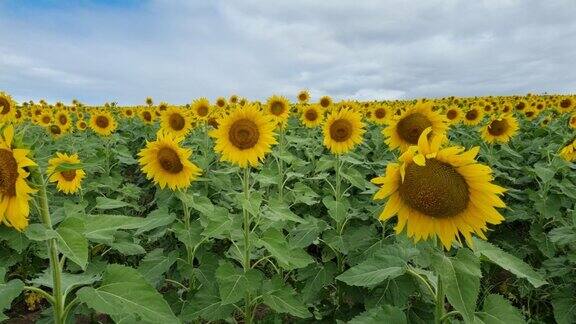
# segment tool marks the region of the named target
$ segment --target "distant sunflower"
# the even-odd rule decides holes
[[[216,100],[216,106],[219,108],[223,108],[225,107],[227,103],[225,98],[223,97],[218,97]]]
[[[381,125],[385,124],[389,122],[390,114],[388,110],[385,106],[380,105],[376,105],[369,110],[370,114],[370,120],[379,125]]]
[[[28,226],[29,206],[30,194],[36,192],[28,184],[26,180],[29,174],[24,168],[37,165],[32,160],[28,158],[29,150],[13,148],[14,127],[8,126],[3,131],[2,137],[0,139],[0,221],[8,226],[13,227],[19,231],[23,230]]]
[[[517,111],[521,111],[525,109],[527,107],[527,103],[525,101],[521,100],[517,102],[516,103],[514,107]]]
[[[72,125],[72,120],[71,122],[70,114],[65,110],[60,110],[55,114],[54,118],[55,122],[61,129],[65,130],[69,129]]]
[[[134,109],[129,107],[127,108],[122,109],[122,115],[126,118],[133,118],[135,115]]]
[[[563,159],[567,161],[572,162],[576,161],[576,139],[574,139],[560,150],[559,154]]]
[[[561,98],[558,103],[559,108],[563,111],[570,111],[574,106],[574,100],[568,97],[563,97],[565,98]]]
[[[98,111],[93,111],[91,115],[90,122],[90,126],[92,130],[101,136],[108,136],[112,134],[116,129],[117,125],[115,120],[111,113],[107,111],[102,110]]]
[[[87,126],[87,124],[84,119],[79,119],[76,123],[76,127],[77,129],[82,131],[86,130]]]
[[[299,102],[302,103],[306,103],[308,102],[310,98],[310,94],[308,90],[302,90],[298,93],[297,97]]]
[[[278,124],[284,124],[289,117],[290,113],[290,103],[287,98],[282,96],[274,95],[267,99],[267,101],[265,109],[266,113],[271,116],[274,121]]]
[[[48,111],[45,111],[41,113],[37,120],[39,125],[45,127],[47,127],[52,124],[53,120],[53,118],[52,114]]]
[[[144,108],[139,111],[139,115],[142,121],[146,124],[152,124],[154,121],[155,116],[154,115],[151,109],[147,108]]]
[[[165,111],[161,117],[161,128],[165,131],[173,133],[177,137],[185,137],[192,128],[192,118],[187,114],[185,110],[178,108],[174,107],[170,107]]]
[[[66,129],[65,131],[59,124],[55,123],[56,124],[52,124],[46,128],[47,130],[54,139],[58,139],[59,138],[66,133]]]
[[[541,120],[540,125],[542,127],[546,127],[550,124],[551,120],[551,117],[549,116],[547,116]]]
[[[471,107],[464,115],[463,122],[464,124],[472,126],[477,125],[480,123],[484,116],[484,114],[483,110],[482,110],[477,107]]]
[[[221,160],[230,162],[238,165],[243,168],[249,166],[257,166],[271,150],[271,146],[277,142],[274,136],[275,123],[268,114],[264,114],[254,105],[248,105],[232,111],[229,115],[225,116],[218,120],[218,128],[211,131],[209,135],[216,139],[214,150],[221,155]]]
[[[146,143],[148,144],[139,153],[139,162],[143,171],[146,175],[148,179],[151,179],[162,188],[168,187],[172,190],[185,189],[200,175],[202,170],[191,162],[189,159],[192,153],[190,149],[183,148],[178,144],[182,139],[171,133],[159,131],[156,141]]]
[[[492,118],[488,124],[481,131],[483,140],[488,143],[492,143],[497,142],[504,143],[508,142],[511,138],[517,132],[518,128],[518,122],[513,116],[507,115]]]
[[[2,92],[0,92],[0,124],[4,123],[9,122],[15,119],[16,109],[16,105],[15,103],[9,95]]]
[[[301,113],[300,120],[306,127],[311,128],[319,126],[323,122],[324,118],[324,113],[322,109],[320,109],[318,105],[309,105],[304,108]]]
[[[447,109],[445,113],[446,119],[450,124],[455,124],[461,121],[462,117],[462,110],[456,106],[452,106]]]
[[[57,152],[55,157],[49,160],[49,164],[47,170],[50,182],[56,182],[58,191],[68,194],[74,194],[80,189],[82,181],[86,174],[81,167],[81,162],[77,154],[69,155],[65,153],[61,153]],[[58,168],[65,164],[68,166],[65,171],[58,170]]]
[[[418,102],[403,112],[399,117],[392,119],[389,125],[381,132],[387,137],[386,142],[390,149],[400,148],[402,152],[412,145],[416,145],[421,134],[426,128],[431,127],[433,134],[442,134],[446,131],[447,127],[444,116],[437,112],[432,110],[432,105],[428,102]]]
[[[191,106],[193,115],[194,116],[196,120],[205,121],[209,118],[211,112],[209,99],[205,98],[199,98],[194,101]]]
[[[239,99],[237,95],[231,95],[229,99],[229,102],[233,104],[237,104]]]
[[[345,108],[338,111],[332,112],[327,118],[323,128],[324,137],[323,144],[334,154],[344,154],[348,152],[363,141],[362,137],[365,131],[361,114]]]
[[[576,128],[576,113],[570,116],[569,121],[568,123],[571,128]]]
[[[530,107],[528,108],[527,108],[523,111],[524,115],[528,120],[532,120],[536,118],[540,112],[535,109],[536,108]]]
[[[149,97],[148,96],[145,100],[146,105],[150,107],[153,106],[154,100],[153,102],[153,98]]]
[[[417,146],[412,147],[402,154],[398,163],[388,163],[385,176],[374,178],[372,182],[382,187],[375,195],[374,199],[388,198],[386,205],[379,217],[383,222],[397,214],[398,222],[395,228],[396,233],[401,233],[406,227],[408,236],[416,242],[438,236],[446,249],[450,249],[454,240],[460,241],[460,234],[464,237],[468,245],[472,245],[472,233],[486,240],[484,233],[487,229],[487,224],[500,224],[504,218],[495,208],[505,208],[505,204],[499,197],[506,189],[491,183],[492,176],[490,167],[476,163],[475,158],[479,151],[478,146],[466,152],[460,147],[439,148],[443,141],[442,136],[434,136],[429,140],[431,129],[427,128],[421,135]]]
[[[319,101],[319,105],[324,109],[329,109],[333,103],[331,97],[327,96],[322,96]]]

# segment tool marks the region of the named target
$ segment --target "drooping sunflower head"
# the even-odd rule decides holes
[[[308,90],[301,90],[298,94],[297,96],[299,104],[300,103],[306,103],[308,102],[310,98],[310,94]]]
[[[433,136],[429,139],[430,127],[422,133],[417,146],[410,147],[399,159],[399,163],[388,163],[385,175],[371,180],[382,188],[375,194],[374,199],[389,198],[379,218],[384,221],[397,214],[398,222],[395,229],[398,234],[406,228],[407,235],[416,242],[438,236],[444,247],[449,250],[454,241],[461,241],[460,235],[464,237],[468,245],[472,245],[472,233],[485,239],[484,233],[487,229],[487,224],[499,224],[504,219],[495,208],[506,206],[499,196],[506,190],[492,183],[492,170],[487,166],[479,164],[474,160],[479,151],[477,147],[467,151],[460,147],[440,148],[444,136]]]
[[[30,195],[35,192],[28,184],[26,180],[29,174],[25,168],[37,165],[28,157],[30,151],[13,147],[14,129],[11,125],[4,128],[0,140],[0,222],[8,226],[13,227],[19,231],[23,230],[28,226],[29,206]]]
[[[282,125],[286,122],[289,117],[290,113],[290,103],[287,98],[282,96],[274,95],[269,97],[266,104],[265,111],[276,123]]]
[[[12,121],[15,119],[16,109],[16,105],[15,103],[9,95],[2,92],[0,92],[0,123],[4,123]]]
[[[178,144],[183,139],[171,133],[160,131],[155,141],[147,143],[146,147],[141,150],[138,155],[142,171],[146,174],[147,178],[152,180],[162,188],[168,187],[172,190],[185,189],[201,174],[201,169],[194,164],[189,160],[192,153],[190,149],[184,148]]]
[[[503,115],[503,116],[491,118],[489,122],[482,128],[481,132],[483,140],[488,143],[495,143],[493,142],[506,143],[514,136],[518,129],[518,124],[517,119],[510,115]]]
[[[338,111],[334,111],[328,115],[324,124],[323,129],[324,138],[323,143],[333,154],[344,154],[352,150],[358,144],[362,143],[365,130],[361,114],[357,112],[345,108]]]
[[[192,118],[185,110],[178,108],[174,107],[170,107],[162,114],[161,119],[161,129],[167,132],[171,132],[177,137],[185,137],[192,128]]]
[[[484,116],[484,111],[478,107],[474,106],[469,109],[464,115],[464,116],[463,120],[464,124],[472,126],[477,125],[481,122]]]
[[[49,160],[47,171],[50,182],[56,182],[56,184],[58,191],[68,194],[75,194],[81,187],[81,183],[86,174],[82,167],[78,154],[69,155],[65,153],[61,153],[57,152],[55,157]]]
[[[211,113],[210,104],[208,99],[206,98],[199,98],[194,101],[191,106],[193,115],[196,120],[205,121],[208,119]]]
[[[301,121],[306,127],[311,128],[321,125],[324,119],[324,111],[317,105],[308,105],[302,110],[300,118]]]
[[[409,147],[417,144],[420,136],[426,128],[431,127],[433,134],[442,134],[446,131],[447,127],[444,116],[437,111],[433,111],[431,103],[427,102],[418,102],[401,113],[401,115],[391,120],[390,124],[382,131],[386,138],[386,142],[390,149],[400,148],[401,151],[405,151]]]
[[[210,132],[210,136],[215,137],[215,151],[221,154],[221,160],[230,162],[236,164],[241,167],[254,166],[258,166],[259,164],[272,149],[272,145],[276,143],[274,131],[276,124],[268,114],[264,114],[254,105],[248,105],[232,111],[229,115],[224,116],[218,120],[218,127]]]
[[[95,110],[91,112],[90,124],[90,128],[100,136],[108,136],[112,134],[117,128],[117,124],[113,116],[109,111],[103,110]]]

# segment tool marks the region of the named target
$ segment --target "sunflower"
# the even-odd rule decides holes
[[[155,116],[150,108],[143,108],[139,111],[139,115],[142,121],[146,124],[152,124],[154,121]]]
[[[576,161],[576,139],[572,141],[564,147],[563,147],[559,153],[560,156],[567,161],[571,162]]]
[[[388,110],[385,106],[381,105],[375,105],[375,106],[371,108],[368,112],[370,112],[370,120],[379,125],[382,125],[388,123],[390,115]]]
[[[225,98],[223,97],[218,97],[216,100],[216,106],[219,108],[223,108],[225,107],[227,103]]]
[[[455,124],[462,120],[462,113],[461,109],[456,106],[451,106],[446,110],[445,115],[447,121],[451,124]]]
[[[87,128],[87,124],[83,119],[79,119],[76,123],[76,128],[82,131],[83,131]]]
[[[185,189],[200,175],[202,170],[188,160],[192,154],[191,150],[182,147],[178,144],[183,138],[175,135],[169,132],[159,131],[155,141],[147,143],[146,147],[139,152],[139,162],[143,171],[146,175],[148,179],[151,179],[162,188],[168,187],[172,190]]]
[[[7,225],[21,231],[28,226],[29,204],[30,196],[35,190],[31,189],[26,180],[29,174],[24,168],[37,165],[32,160],[27,157],[29,150],[23,149],[13,148],[14,127],[8,126],[3,131],[3,135],[0,139],[0,221]]]
[[[102,136],[108,136],[116,130],[117,125],[115,120],[110,112],[103,110],[98,111],[93,111],[91,115],[90,124],[91,129],[98,134]]]
[[[254,105],[248,105],[232,111],[229,115],[223,117],[218,120],[218,128],[210,131],[210,136],[215,138],[215,145],[214,150],[221,155],[221,160],[230,162],[239,165],[240,167],[257,166],[271,150],[271,146],[277,142],[274,136],[275,123],[269,115],[263,113]]]
[[[177,137],[185,137],[192,128],[192,118],[187,114],[185,110],[178,108],[174,107],[170,107],[162,114],[161,119],[161,127],[164,131],[173,133]]]
[[[523,111],[524,115],[528,120],[532,120],[535,119],[538,115],[539,111],[532,107],[528,107],[530,108],[527,108]]]
[[[153,106],[154,100],[153,102],[153,98],[149,97],[148,96],[145,100],[146,105],[150,107]]]
[[[323,122],[324,118],[324,114],[322,109],[320,109],[318,105],[309,105],[304,108],[301,113],[300,120],[306,127],[311,128],[319,126]]]
[[[16,112],[16,105],[12,99],[9,95],[2,92],[0,92],[0,124],[3,123],[9,122],[13,120],[14,120]]]
[[[265,109],[266,113],[271,116],[274,121],[278,124],[284,124],[289,117],[290,113],[290,103],[286,97],[274,95],[267,99],[267,101]]]
[[[421,134],[426,128],[431,127],[434,134],[441,134],[445,132],[447,128],[444,117],[440,113],[433,111],[431,103],[427,102],[418,102],[403,112],[399,117],[392,119],[390,124],[381,132],[387,137],[386,142],[390,149],[400,148],[402,152],[412,145],[416,145]]]
[[[332,101],[331,97],[327,96],[322,96],[319,101],[319,105],[324,109],[328,109],[331,107],[332,103]]]
[[[135,114],[133,108],[127,107],[129,108],[126,108],[122,109],[122,115],[126,118],[133,118]]]
[[[231,95],[229,99],[229,102],[233,104],[237,104],[239,100],[238,96],[236,95]]]
[[[511,138],[517,132],[518,128],[518,122],[513,116],[507,115],[492,118],[488,124],[481,130],[482,137],[484,141],[488,143],[492,143],[497,142],[504,143],[508,142]]]
[[[576,113],[574,114],[572,114],[569,119],[569,126],[572,128],[576,128]]]
[[[574,106],[574,100],[569,97],[564,97],[559,100],[558,105],[562,112],[563,111],[570,111]]]
[[[540,125],[542,127],[546,127],[550,124],[551,120],[551,117],[549,116],[547,116],[541,120]]]
[[[80,189],[82,181],[86,174],[81,167],[81,162],[77,154],[70,155],[57,152],[55,157],[49,160],[49,164],[47,170],[50,182],[56,182],[58,191],[68,194],[74,194]],[[66,170],[60,172],[59,167],[63,165],[67,165]]]
[[[463,123],[467,125],[473,126],[479,124],[483,118],[484,116],[484,111],[477,107],[472,107],[464,114]]]
[[[72,124],[71,120],[70,115],[66,110],[60,110],[55,114],[54,119],[55,124],[59,126],[61,129],[66,130],[70,128]]]
[[[194,116],[196,120],[206,121],[209,117],[211,112],[209,100],[206,98],[199,98],[194,101],[191,106],[193,115]],[[232,101],[232,96],[231,98],[231,103]]]
[[[46,129],[51,136],[55,139],[57,139],[59,138],[67,132],[68,131],[64,129],[56,123],[54,123],[47,127],[46,128]]]
[[[51,125],[53,121],[53,117],[51,113],[49,111],[45,111],[41,113],[42,114],[38,117],[37,121],[40,126],[47,127]]]
[[[360,113],[345,108],[338,111],[332,112],[327,118],[323,127],[324,139],[323,144],[334,154],[343,154],[348,152],[363,141],[362,137],[365,131],[364,124]]]
[[[444,247],[449,250],[454,240],[460,241],[460,233],[464,237],[468,245],[472,245],[471,235],[474,233],[486,240],[484,233],[487,229],[487,223],[498,224],[504,219],[495,207],[503,208],[506,204],[497,196],[505,192],[504,188],[491,183],[492,177],[490,167],[476,163],[475,158],[479,150],[478,146],[466,152],[460,147],[440,148],[444,135],[428,137],[432,130],[428,128],[421,134],[417,146],[410,147],[399,159],[399,163],[388,163],[385,176],[375,178],[371,181],[381,187],[373,199],[388,198],[385,208],[379,217],[382,222],[397,214],[398,220],[395,230],[399,234],[406,228],[408,236],[416,242],[438,236]]]
[[[300,103],[306,103],[308,102],[310,98],[310,94],[308,90],[302,90],[298,93],[297,98]]]

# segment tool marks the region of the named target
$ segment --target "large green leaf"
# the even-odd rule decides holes
[[[7,283],[0,283],[0,321],[8,319],[3,313],[3,311],[11,306],[12,300],[19,296],[22,291],[24,287],[24,283],[18,279],[12,280]]]
[[[474,240],[475,252],[484,256],[492,262],[509,271],[521,278],[526,278],[533,286],[537,288],[548,283],[544,278],[544,277],[535,271],[527,264],[518,258],[504,251],[488,242],[475,238]]]
[[[252,291],[256,290],[261,282],[263,277],[262,273],[256,270],[252,269],[246,272],[239,268],[237,268],[229,262],[222,262],[219,266],[216,272],[216,278],[218,282],[220,295],[222,304],[231,304],[240,301],[244,296],[247,291]]]
[[[503,297],[499,295],[491,294],[485,299],[482,311],[476,313],[475,324],[523,324],[525,322],[520,311],[513,306]]]
[[[384,305],[384,306],[373,308],[355,317],[347,323],[352,324],[370,324],[391,323],[398,324],[407,323],[406,317],[403,311],[399,308],[394,306],[388,305]]]
[[[211,292],[210,289],[204,288],[199,291],[191,298],[189,300],[184,307],[181,314],[182,319],[187,323],[189,323],[200,318],[210,321],[216,321],[228,318],[235,308],[233,304],[227,304],[223,303],[218,295]]]
[[[138,270],[149,283],[155,286],[159,283],[163,276],[172,266],[176,262],[177,256],[177,251],[173,251],[167,255],[165,255],[162,249],[155,249],[146,255],[140,264]]]
[[[368,287],[376,285],[387,279],[395,278],[405,273],[406,270],[405,261],[396,256],[390,255],[377,255],[349,269],[337,277],[337,279],[353,286],[361,286]]]
[[[62,254],[85,270],[88,262],[88,241],[83,233],[85,228],[84,220],[78,218],[72,217],[67,219],[62,223],[61,223],[56,231],[58,236],[58,249]]]
[[[152,212],[145,218],[141,220],[140,226],[135,233],[135,235],[139,235],[156,228],[169,225],[176,219],[176,215],[169,212],[167,207],[162,207]]]
[[[468,249],[460,249],[454,258],[448,257],[441,253],[434,255],[433,262],[436,271],[444,288],[447,298],[450,303],[463,317],[468,324],[474,322],[474,314],[480,286],[480,279],[481,275],[479,259]]]
[[[337,271],[337,266],[333,263],[328,263],[324,265],[320,265],[314,264],[309,266],[299,271],[299,280],[304,281],[305,279],[305,285],[301,292],[302,299],[307,302],[310,302],[314,300],[322,289],[333,282],[334,277]]]
[[[295,291],[291,288],[287,286],[284,286],[281,279],[276,277],[270,281],[266,281],[263,286],[263,302],[275,311],[281,313],[286,313],[301,318],[307,318],[311,316],[311,314],[301,301],[297,299]]]
[[[558,324],[572,324],[576,323],[576,295],[574,292],[574,286],[564,287],[553,293],[552,298],[552,302],[554,317]]]
[[[98,242],[110,242],[114,241],[114,234],[117,230],[124,229],[135,229],[145,224],[143,218],[120,215],[94,215],[86,217],[86,227],[84,233],[88,239]]]
[[[63,292],[67,295],[74,289],[78,287],[83,286],[90,285],[101,279],[101,273],[96,273],[88,271],[84,273],[73,274],[65,272],[61,272],[61,288]],[[32,283],[49,288],[53,288],[53,278],[52,273],[50,267],[39,276],[30,281]]]
[[[284,269],[290,270],[302,268],[313,262],[312,257],[303,250],[298,248],[292,248],[288,243],[286,239],[282,233],[275,229],[270,229],[263,233],[259,243],[265,247]]]
[[[96,204],[95,208],[99,209],[104,210],[116,209],[128,206],[130,206],[131,205],[121,200],[106,198],[108,197],[97,197],[96,200]]]
[[[77,294],[79,301],[85,303],[91,308],[101,313],[113,315],[136,315],[145,322],[154,323],[179,323],[167,302],[163,299],[162,295],[155,290],[136,269],[118,265],[109,265],[104,275],[104,280],[99,288],[85,287],[79,290]]]

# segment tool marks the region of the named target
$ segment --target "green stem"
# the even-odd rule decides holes
[[[441,278],[438,275],[437,286],[436,294],[435,317],[435,324],[439,324],[443,323],[445,314],[445,293]],[[444,253],[443,246],[438,239],[438,247],[441,253]]]
[[[250,238],[249,240],[251,222],[250,217],[250,213],[245,206],[243,209],[243,221],[244,243],[244,258],[243,267],[245,273],[249,271],[251,267],[250,260]],[[245,204],[249,203],[250,199],[250,186],[249,182],[250,174],[250,170],[249,166],[244,168],[243,185],[243,189],[245,201]],[[249,292],[247,292],[245,297],[244,314],[244,319],[246,324],[252,323],[252,312],[251,297]]]
[[[187,262],[190,266],[191,270],[189,280],[189,289],[194,291],[195,279],[193,272],[194,264],[193,265],[194,259],[194,252],[191,246],[186,245],[187,258]],[[181,199],[184,216],[184,223],[187,233],[191,232],[190,210],[184,199]]]
[[[50,294],[43,290],[39,288],[31,286],[25,286],[23,289],[27,291],[30,291],[35,292],[41,295],[45,298],[52,304],[54,303],[54,299]]]
[[[204,148],[203,148],[205,159],[205,169],[204,174],[208,175],[209,174],[210,164],[209,145],[210,146],[209,142],[208,125],[207,123],[204,123],[204,127],[203,131],[204,135]],[[206,194],[208,195],[208,181],[204,182]]]
[[[341,162],[340,155],[336,155],[335,173],[336,175],[335,190],[335,214],[336,218],[339,218],[339,212],[341,196]],[[341,252],[336,250],[336,254],[338,270],[340,274],[344,272],[345,263],[344,256]],[[338,307],[342,305],[343,299],[343,287],[341,283],[337,281],[337,295]],[[336,229],[337,233],[342,233],[343,228],[343,221],[339,219],[336,222]]]
[[[283,192],[284,170],[282,155],[283,157],[284,151],[285,139],[284,135],[285,133],[284,128],[281,128],[280,132],[279,151],[279,156],[277,161],[278,163],[278,192],[280,200],[281,201],[283,201]]]
[[[53,291],[52,295],[53,300],[54,320],[56,324],[60,324],[63,323],[64,305],[61,276],[62,277],[58,253],[57,240],[51,238],[48,242],[48,247],[51,271],[52,271],[53,287]],[[43,176],[38,167],[34,171],[34,176],[39,187],[38,196],[40,203],[40,214],[42,221],[47,228],[51,230],[53,229],[49,208],[46,190],[47,185]]]

